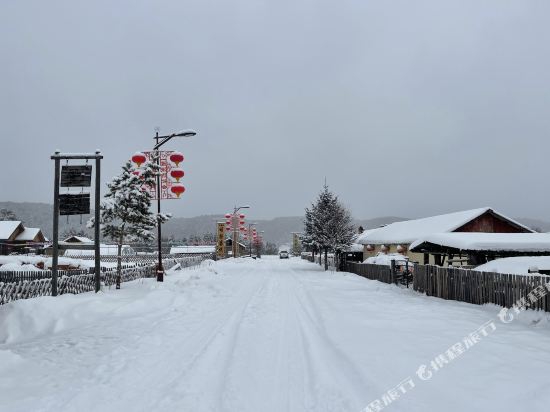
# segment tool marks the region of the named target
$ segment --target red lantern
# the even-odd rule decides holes
[[[226,227],[226,231],[231,231],[231,227]]]
[[[228,219],[225,223],[227,224],[225,225],[231,225],[231,221],[229,220]]]
[[[239,217],[240,219],[244,219],[245,217],[245,215],[244,214],[240,214]]]
[[[240,225],[244,225],[245,223],[245,221],[240,221],[239,223]]]
[[[241,227],[239,229],[241,232],[245,230],[243,229],[245,228]]]
[[[233,216],[230,214],[226,214],[225,217],[227,219],[229,219]]]
[[[147,159],[146,156],[142,153],[141,152],[137,152],[132,156],[131,160],[135,163],[136,163],[139,168]]]
[[[179,162],[180,164],[184,159],[184,157],[182,153],[178,152],[173,152],[169,157],[170,161],[176,164],[177,168],[179,166]]]
[[[170,172],[170,174],[172,178],[176,179],[176,180],[178,183],[183,176],[184,176],[184,172],[182,169],[176,168],[177,169],[172,169]]]
[[[139,177],[141,174],[142,173],[138,170],[136,170],[131,173]]]
[[[171,188],[171,192],[177,195],[178,199],[185,191],[185,187],[182,185],[176,184],[178,185],[173,185]]]

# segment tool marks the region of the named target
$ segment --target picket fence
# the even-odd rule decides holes
[[[16,300],[51,295],[51,271],[43,271],[39,272],[5,272],[1,274],[0,283],[0,305]],[[95,278],[93,271],[58,271],[58,294],[64,294],[68,293],[75,294],[92,291],[94,290]],[[126,282],[141,278],[156,277],[156,264],[144,262],[131,266],[123,266],[121,273],[121,281]],[[163,264],[166,271],[178,265],[182,268],[189,268],[199,265],[202,261],[212,258],[212,254],[163,259]],[[102,284],[107,287],[115,285],[117,273],[116,268],[102,268],[100,275]]]
[[[415,291],[431,296],[448,300],[452,300],[480,305],[490,303],[509,308],[516,304],[520,299],[525,298],[535,289],[543,290],[546,284],[550,282],[550,278],[534,274],[528,276],[477,271],[455,267],[442,267],[430,265],[421,265],[415,264],[411,269],[413,276],[412,286]],[[399,273],[393,273],[389,266],[348,262],[346,266],[346,271],[372,280],[376,280],[386,283],[396,283],[399,278]],[[550,294],[545,294],[542,298],[538,299],[529,306],[532,309],[550,312]]]

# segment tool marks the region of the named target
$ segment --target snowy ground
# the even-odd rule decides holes
[[[124,283],[121,290],[18,301],[0,307],[0,411],[263,411],[359,411],[410,376],[416,385],[383,410],[394,411],[548,411],[550,403],[550,323],[546,314],[525,313],[509,324],[498,323],[497,306],[477,306],[425,297],[399,288],[344,273],[322,272],[317,265],[297,259],[282,260],[266,258],[257,261],[243,260],[219,262],[199,269],[171,273],[161,285],[150,279]],[[416,370],[489,320],[496,320],[496,330],[424,382],[417,377]]]

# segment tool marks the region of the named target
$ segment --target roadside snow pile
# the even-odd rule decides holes
[[[401,254],[395,253],[386,254],[382,253],[378,253],[376,256],[370,257],[364,260],[363,263],[370,264],[384,265],[391,266],[391,261],[394,260],[397,262],[403,262],[408,260],[408,257]]]
[[[4,272],[23,271],[27,272],[31,271],[35,271],[40,272],[43,270],[31,264],[22,264],[18,262],[10,262],[12,263],[7,263],[0,266],[0,271]]]
[[[0,256],[0,271],[39,271],[43,269],[50,269],[52,265],[52,257],[44,256],[13,255],[15,256]],[[93,259],[76,259],[63,257],[59,257],[58,261],[58,265],[79,269],[85,269],[94,267],[95,263]],[[116,262],[101,262],[101,267],[116,267]],[[129,263],[123,262],[124,265],[133,265],[133,263]]]
[[[539,270],[543,270],[545,271],[550,270],[550,256],[521,256],[519,257],[512,257],[497,259],[474,268],[477,271],[492,272],[508,274],[533,275],[542,276],[548,276],[540,273],[529,273],[529,269],[533,272]]]
[[[88,324],[102,322],[105,318],[124,315],[139,316],[145,316],[158,310],[164,310],[187,293],[190,293],[188,283],[191,278],[196,279],[213,272],[209,268],[186,271],[168,270],[163,284],[157,283],[155,279],[141,279],[124,283],[121,290],[107,289],[99,293],[89,292],[76,295],[70,294],[65,294],[55,297],[47,296],[30,299],[20,300],[0,306],[0,344],[11,344],[30,340],[40,336],[54,334]]]

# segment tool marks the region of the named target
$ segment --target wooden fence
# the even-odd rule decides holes
[[[538,287],[546,284],[550,278],[538,275],[519,275],[484,272],[458,268],[416,265],[414,269],[413,287],[416,291],[448,300],[454,300],[476,304],[493,303],[505,307],[511,307],[519,300],[526,297],[529,293]],[[530,307],[550,312],[550,298],[548,294],[533,303]]]
[[[15,300],[51,295],[51,271],[43,271],[39,272],[24,272],[19,277],[16,272],[4,272],[7,280],[12,276],[12,281],[0,281],[0,305]],[[94,274],[87,271],[58,271],[58,294],[64,294],[68,293],[77,294],[94,290],[95,281]],[[125,282],[141,278],[156,277],[156,264],[142,263],[132,266],[123,267],[121,274],[121,281]],[[163,264],[166,271],[178,264],[182,269],[196,266],[206,259],[211,258],[211,254],[188,257],[163,259]],[[101,281],[104,286],[111,286],[115,284],[117,275],[116,268],[101,268]]]
[[[310,252],[305,252],[301,253],[301,258],[317,264],[321,266],[324,266],[324,253],[320,255],[321,254],[316,254],[314,259]],[[336,269],[335,258],[333,254],[329,254],[327,257],[327,261],[328,265],[331,270],[335,270]]]
[[[389,266],[382,265],[368,264],[358,263],[352,262],[348,262],[346,266],[346,271],[353,273],[371,280],[377,280],[386,283],[394,283],[395,281],[394,277]]]
[[[476,271],[467,269],[416,264],[412,267],[413,279],[412,284],[415,291],[439,298],[477,304],[491,303],[505,307],[511,307],[519,300],[526,297],[533,290],[550,282],[550,278],[538,275],[518,275]],[[372,280],[376,280],[386,283],[395,283],[399,273],[392,273],[390,266],[348,262],[346,266],[347,271]],[[550,312],[550,295],[546,294],[545,296],[535,301],[529,308]]]

